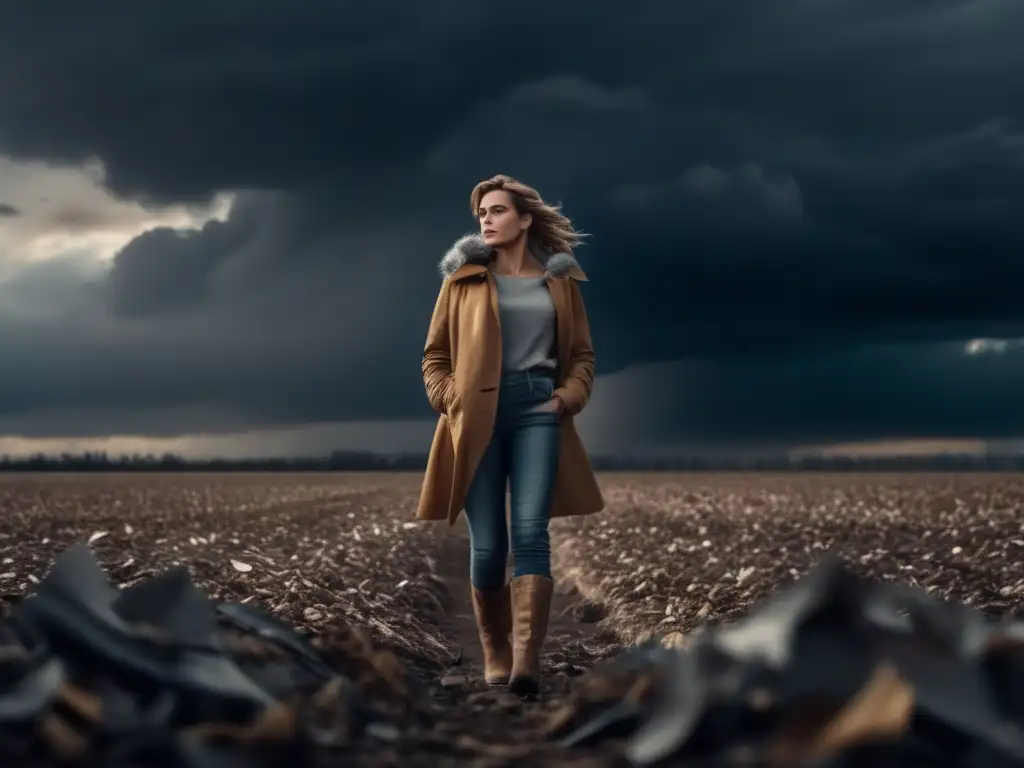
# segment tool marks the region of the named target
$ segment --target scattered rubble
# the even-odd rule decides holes
[[[465,533],[410,522],[418,488],[416,475],[14,477],[0,492],[0,765],[80,765],[254,768],[263,765],[585,768],[799,764],[821,768],[910,765],[993,768],[1022,764],[1018,729],[1024,708],[1024,630],[1012,622],[1024,601],[1024,481],[1015,476],[605,476],[608,511],[590,518],[555,521],[555,579],[578,593],[557,611],[546,651],[546,696],[532,705],[483,686],[467,654],[474,642],[459,592],[465,572]],[[843,557],[814,568],[832,550]]]
[[[919,589],[856,577],[835,558],[828,558],[805,578],[770,597],[743,619],[698,633],[687,649],[667,649],[653,638],[590,672],[550,725],[550,735],[565,747],[593,744],[605,739],[626,740],[625,752],[632,765],[750,765],[843,768],[850,766],[956,766],[960,768],[1006,768],[1024,765],[1024,621],[999,621],[959,604],[942,602]]]
[[[314,748],[351,749],[358,739],[397,739],[398,730],[391,711],[366,695],[356,680],[330,665],[306,638],[284,623],[253,606],[232,602],[216,604],[195,587],[185,567],[173,568],[121,590],[111,584],[88,546],[79,544],[60,555],[44,580],[0,623],[0,762],[6,765],[40,765],[59,761],[108,766],[161,765],[201,768],[276,765],[305,758]],[[376,678],[388,662],[366,645],[348,659],[349,668],[361,667],[364,674]]]

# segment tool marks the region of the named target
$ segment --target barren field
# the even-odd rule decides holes
[[[45,575],[55,556],[77,542],[89,542],[115,583],[126,586],[175,564],[185,564],[210,597],[253,602],[309,633],[341,662],[361,630],[370,641],[359,678],[368,695],[388,701],[395,711],[417,712],[412,737],[340,759],[338,765],[623,765],[615,750],[560,750],[544,743],[545,727],[586,688],[585,670],[626,645],[656,634],[680,641],[700,625],[738,616],[754,601],[805,572],[833,548],[861,574],[907,582],[996,614],[1013,614],[1024,606],[1024,477],[1013,475],[720,475],[608,474],[601,478],[609,509],[592,518],[559,520],[552,526],[558,591],[547,652],[546,692],[539,702],[524,702],[479,684],[479,654],[467,591],[468,551],[464,527],[412,522],[420,476],[391,474],[145,475],[42,475],[0,477],[0,601],[13,605]]]

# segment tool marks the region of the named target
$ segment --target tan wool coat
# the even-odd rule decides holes
[[[430,323],[422,363],[422,373],[429,403],[440,415],[433,439],[416,516],[417,520],[447,520],[452,526],[462,511],[470,482],[491,439],[495,421],[502,363],[500,326],[495,282],[489,269],[491,250],[478,235],[469,235],[457,241],[441,262],[441,272],[445,276]],[[574,258],[567,254],[539,255],[547,274],[547,284],[556,308],[558,379],[555,393],[564,403],[559,459],[550,517],[592,514],[604,508],[604,500],[572,418],[585,407],[591,393],[595,372],[595,359],[589,325],[578,283],[587,279]]]

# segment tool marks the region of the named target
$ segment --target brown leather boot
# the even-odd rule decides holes
[[[484,674],[486,682],[490,685],[508,685],[513,663],[513,654],[509,636],[512,629],[512,621],[509,585],[494,592],[484,592],[472,587],[472,602],[484,658]]]
[[[521,696],[534,696],[540,691],[540,652],[547,633],[553,590],[553,580],[537,575],[527,575],[511,580],[513,628],[513,662],[509,686],[511,692]]]

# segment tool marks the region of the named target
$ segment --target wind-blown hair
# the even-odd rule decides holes
[[[575,229],[568,217],[561,213],[561,206],[545,203],[537,190],[506,175],[499,174],[477,184],[472,191],[470,199],[471,214],[477,219],[481,200],[489,192],[500,190],[508,192],[519,215],[532,214],[532,222],[527,233],[530,244],[537,247],[550,254],[564,253],[572,255],[573,249],[581,244],[588,235]]]

